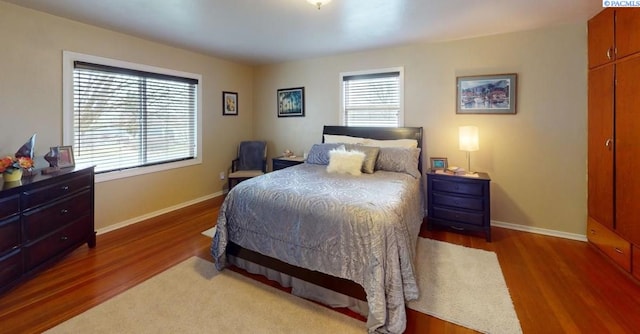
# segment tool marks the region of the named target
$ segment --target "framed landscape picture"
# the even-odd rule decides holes
[[[303,117],[305,114],[305,106],[304,87],[296,87],[298,88],[277,89],[277,109],[278,117]]]
[[[505,74],[457,77],[456,114],[516,114],[516,101],[517,73]]]

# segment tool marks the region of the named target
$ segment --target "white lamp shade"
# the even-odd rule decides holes
[[[479,132],[478,127],[474,126],[460,126],[459,129],[459,149],[463,151],[469,151],[467,152],[475,151],[479,151]]]

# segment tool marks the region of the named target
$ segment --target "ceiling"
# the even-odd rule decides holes
[[[421,42],[434,42],[467,38],[534,29],[547,26],[583,22],[602,9],[601,0],[334,0],[319,10],[304,0],[33,0],[3,0],[10,3],[97,26],[203,53],[248,64],[266,64]]]

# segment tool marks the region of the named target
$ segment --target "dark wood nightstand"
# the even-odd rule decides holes
[[[272,159],[272,170],[274,171],[304,163],[304,158],[302,157],[289,158],[281,156]]]
[[[458,176],[430,171],[427,174],[428,224],[429,228],[436,226],[443,226],[458,231],[477,231],[484,232],[487,241],[491,242],[490,215],[490,176],[486,173],[477,172],[477,177],[467,176]]]

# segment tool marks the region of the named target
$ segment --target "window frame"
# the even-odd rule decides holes
[[[196,90],[196,119],[195,134],[196,142],[195,157],[190,159],[113,171],[95,174],[95,181],[96,183],[152,173],[195,165],[202,164],[202,76],[197,74],[123,61],[102,57],[67,51],[63,51],[63,145],[73,145],[75,136],[74,129],[74,62],[79,61],[123,68],[142,71],[189,78],[198,80],[198,84]]]
[[[394,72],[399,72],[399,104],[398,121],[396,127],[404,127],[404,69],[403,65],[398,67],[395,67],[376,69],[345,72],[341,72],[339,76],[339,89],[340,93],[339,98],[340,102],[339,115],[339,125],[345,126],[345,116],[344,85],[344,77],[363,75],[382,74]]]

